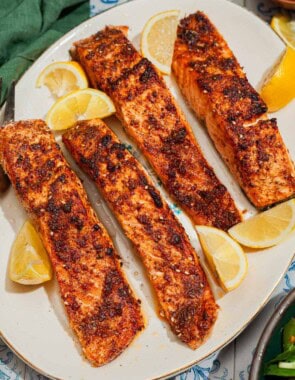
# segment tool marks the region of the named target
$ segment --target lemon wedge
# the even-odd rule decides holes
[[[272,18],[271,25],[273,29],[281,38],[286,44],[294,49],[295,49],[295,21],[288,17],[284,15],[276,15]]]
[[[179,10],[171,10],[156,14],[148,20],[144,27],[141,38],[141,49],[143,56],[149,59],[163,74],[171,74],[171,66],[178,21],[180,12]]]
[[[274,112],[280,109],[289,103],[293,99],[295,98],[295,50],[289,47],[288,46],[286,52],[280,62],[275,68],[272,74],[262,87],[261,92],[261,96],[267,105],[269,112]]]
[[[88,87],[88,81],[85,73],[81,66],[76,62],[71,61],[67,62],[55,62],[45,67],[39,75],[36,82],[36,87],[47,86],[51,93],[57,98],[63,96],[69,92]]]
[[[89,88],[75,91],[57,100],[47,113],[46,120],[48,126],[54,130],[63,130],[72,127],[77,121],[98,118],[103,118],[109,116],[115,112],[115,108],[113,103],[109,97],[104,93],[100,91]]]
[[[234,226],[228,232],[236,241],[245,246],[253,248],[262,248],[274,246],[289,235],[289,234],[295,226],[295,200],[291,200],[276,206]]]
[[[213,227],[201,226],[196,226],[197,231],[203,251],[211,270],[216,276],[220,284],[225,291],[230,291],[238,287],[245,277],[248,270],[248,263],[247,258],[243,250],[239,244],[228,236],[228,234],[223,231]]]
[[[45,249],[38,234],[31,223],[27,221],[20,230],[12,247],[9,266],[9,278],[15,282],[26,285],[33,285],[40,284],[49,280],[52,278],[52,271],[50,262]]]

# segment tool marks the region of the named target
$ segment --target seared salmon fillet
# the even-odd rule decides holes
[[[96,184],[120,223],[126,235],[131,241],[137,250],[145,266],[159,302],[161,313],[167,320],[175,334],[184,342],[194,349],[198,347],[208,336],[216,320],[218,307],[215,302],[208,282],[194,250],[183,228],[149,178],[141,165],[128,151],[113,132],[100,119],[81,122],[63,135],[63,141],[77,163],[90,177]]]
[[[156,173],[170,194],[176,201],[189,215],[195,224],[210,225],[227,230],[233,225],[241,221],[241,216],[225,186],[220,183],[213,170],[204,157],[191,129],[160,74],[150,62],[138,53],[122,31],[123,27],[106,27],[105,29],[86,39],[75,43],[74,57],[81,63],[90,79],[92,86],[106,92],[114,102],[117,114],[126,131],[130,135],[152,165]]]
[[[294,196],[295,190],[295,176],[294,165],[280,134],[275,119],[268,120],[266,115],[267,107],[258,94],[248,81],[246,76],[234,55],[223,38],[204,13],[198,12],[180,20],[178,28],[174,51],[172,66],[179,87],[198,117],[205,121],[208,131],[218,151],[239,183],[252,204],[258,208],[265,208]]]
[[[95,366],[100,366],[114,359],[128,346],[135,336],[144,326],[139,304],[127,282],[121,268],[117,253],[109,236],[92,209],[81,183],[75,173],[71,170],[54,139],[53,135],[42,120],[30,120],[11,123],[0,129],[0,161],[10,179],[18,197],[40,234],[55,271],[60,291],[70,324],[77,336],[87,359]]]

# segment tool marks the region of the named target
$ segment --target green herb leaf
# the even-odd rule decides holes
[[[264,375],[268,375],[284,377],[290,377],[295,376],[295,370],[293,369],[291,369],[279,368],[277,364],[268,364],[270,365],[266,365],[264,369]]]
[[[285,361],[291,362],[295,361],[295,346],[293,345],[292,345],[285,351],[276,356],[274,359],[270,360],[267,364],[276,363],[276,362]]]

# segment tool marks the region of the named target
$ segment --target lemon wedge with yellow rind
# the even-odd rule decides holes
[[[291,101],[295,98],[295,50],[288,46],[287,49],[279,64],[275,68],[272,74],[262,87],[261,92],[261,96],[267,105],[269,112],[274,112],[280,109],[285,106]]]
[[[98,118],[103,118],[109,116],[115,112],[115,108],[113,103],[109,97],[104,93],[98,90],[88,88],[72,92],[57,100],[47,113],[46,120],[48,126],[54,130],[63,130],[72,127],[77,121]]]
[[[27,221],[20,230],[13,244],[10,257],[9,268],[9,278],[15,282],[26,285],[36,285],[48,281],[52,278],[52,271],[50,262],[46,251],[38,234],[31,223]]]
[[[273,29],[281,38],[286,44],[294,49],[295,49],[295,21],[288,17],[284,15],[276,15],[272,18],[271,25]]]
[[[203,226],[196,226],[197,231],[202,248],[210,268],[217,278],[220,284],[225,291],[230,291],[238,287],[246,276],[248,269],[248,263],[247,258],[243,250],[239,244],[231,238],[228,234],[223,231],[213,227]]]
[[[70,92],[88,87],[88,81],[85,73],[83,69],[78,62],[70,61],[68,62],[55,62],[47,66],[42,70],[37,79],[36,83],[36,87],[47,86],[50,91],[54,96],[58,98],[65,95]]]
[[[264,248],[273,246],[277,244],[288,236],[295,226],[295,200],[290,200],[258,214],[253,217],[230,228],[228,232],[232,238],[233,238],[241,244],[248,247],[255,248]]]
[[[148,20],[144,27],[141,37],[141,49],[143,56],[147,58],[164,74],[171,74],[171,66],[178,22],[180,11],[178,10],[171,10],[156,14]]]

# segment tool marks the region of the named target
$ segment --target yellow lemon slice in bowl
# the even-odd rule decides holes
[[[171,74],[171,65],[178,22],[180,11],[178,10],[171,10],[156,14],[151,18],[148,21],[145,25],[141,37],[141,49],[143,56],[149,59],[163,74]]]
[[[36,87],[47,86],[51,93],[57,98],[63,96],[69,92],[88,87],[88,81],[85,73],[82,67],[78,63],[73,61],[67,62],[55,62],[45,67],[39,75],[36,82]]]
[[[295,49],[295,21],[288,17],[284,15],[276,15],[272,18],[271,25],[273,29],[281,38],[286,44],[294,49]]]
[[[27,221],[20,230],[16,238],[12,247],[9,265],[9,278],[15,282],[26,285],[33,285],[40,284],[49,280],[52,278],[52,271],[50,262],[42,242],[38,234],[31,223]]]
[[[253,217],[230,228],[228,232],[236,241],[245,246],[253,248],[264,248],[273,246],[277,244],[288,236],[295,226],[295,200],[290,200],[258,214]]]
[[[78,90],[70,93],[59,99],[55,103],[50,109],[47,114],[46,119],[48,126],[54,130],[63,130],[72,127],[77,121],[98,118],[103,118],[109,116],[115,112],[115,108],[113,103],[109,97],[103,92],[93,89],[88,88],[86,89]]]
[[[267,105],[269,112],[274,112],[280,109],[285,106],[291,101],[295,98],[295,50],[288,46],[287,49],[279,64],[275,67],[273,72],[269,78],[264,84],[261,90],[261,96]]]
[[[247,258],[243,250],[239,244],[228,236],[228,234],[223,231],[213,227],[201,226],[196,226],[197,231],[202,248],[210,268],[217,278],[220,284],[225,291],[230,291],[238,287],[245,277],[248,270],[248,263]]]

